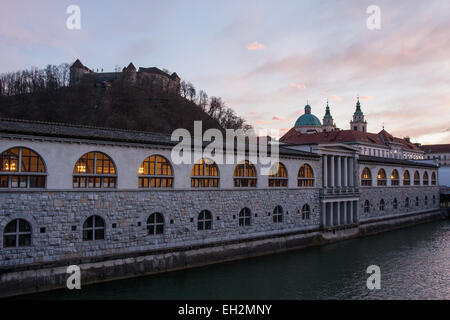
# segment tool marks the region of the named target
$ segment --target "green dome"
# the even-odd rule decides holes
[[[312,114],[311,113],[311,107],[308,105],[306,105],[305,108],[305,114],[304,114],[298,118],[295,124],[295,127],[306,126],[322,126],[322,124],[318,118]]]

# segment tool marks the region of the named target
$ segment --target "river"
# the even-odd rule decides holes
[[[322,247],[315,247],[193,269],[87,286],[83,286],[81,290],[60,290],[27,296],[26,299],[450,299],[450,220],[425,224],[368,237],[345,241]],[[381,270],[381,290],[367,290],[366,282],[369,275],[365,271],[369,265],[378,265]]]

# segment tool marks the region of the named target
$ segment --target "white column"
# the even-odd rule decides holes
[[[334,203],[332,202],[330,202],[330,226],[333,226],[334,224]]]
[[[349,208],[350,215],[349,215],[351,220],[350,223],[353,223],[354,219],[353,218],[353,201],[350,201],[349,204],[350,205]]]
[[[353,207],[353,213],[352,218],[353,216],[353,221],[358,221],[358,204],[355,200],[353,203],[352,209]]]
[[[351,157],[353,158],[349,158],[350,163],[349,164],[350,169],[349,167],[350,176],[349,174],[350,180],[350,186],[353,187],[355,186],[354,175],[355,175],[354,168],[354,162],[355,158]]]
[[[337,225],[338,227],[341,223],[340,219],[341,209],[340,211],[341,203],[339,202],[337,202]]]
[[[349,158],[347,157],[342,158],[344,159],[344,187],[348,187],[348,160]]]
[[[341,164],[341,158],[339,155],[337,158],[337,182],[336,186],[339,187],[341,186],[341,175],[342,171]]]
[[[330,156],[331,167],[330,170],[330,187],[334,187],[335,185],[335,176],[334,178],[335,173],[334,160],[334,156]]]
[[[328,163],[327,165],[328,160],[328,156],[326,155],[324,155],[323,158],[323,186],[325,189],[328,185]]]

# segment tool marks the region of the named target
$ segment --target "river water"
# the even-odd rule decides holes
[[[425,224],[368,237],[346,241],[326,246],[310,248],[176,272],[111,282],[97,285],[85,286],[80,290],[60,290],[25,297],[30,299],[450,299],[450,220]],[[370,275],[365,272],[369,265],[378,265],[381,270],[381,290],[367,290],[366,280]]]

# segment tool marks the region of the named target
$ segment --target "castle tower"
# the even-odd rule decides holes
[[[356,131],[368,132],[367,131],[367,121],[364,120],[364,115],[361,109],[360,101],[359,100],[359,96],[357,102],[356,106],[356,110],[353,116],[353,120],[350,123],[350,129]]]
[[[77,85],[81,83],[81,80],[85,74],[94,73],[90,69],[84,66],[78,58],[72,65],[70,68],[70,86]]]
[[[323,119],[323,131],[330,132],[330,131],[334,131],[336,128],[334,122],[332,115],[331,117],[330,108],[327,100],[326,112],[325,115]]]
[[[135,66],[130,61],[130,64],[125,68],[123,68],[123,75],[124,81],[125,81],[130,84],[135,84],[136,82],[137,76],[137,72]]]

